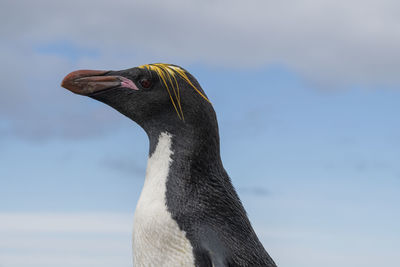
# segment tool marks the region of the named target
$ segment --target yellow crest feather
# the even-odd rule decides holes
[[[208,98],[191,82],[185,71],[181,68],[173,65],[162,63],[156,63],[154,64],[148,64],[139,66],[138,68],[144,69],[156,72],[157,75],[167,91],[171,100],[172,104],[178,115],[181,120],[185,120],[184,119],[183,111],[181,106],[180,89],[176,78],[177,76],[181,78],[185,81],[203,98],[207,101],[210,102]]]

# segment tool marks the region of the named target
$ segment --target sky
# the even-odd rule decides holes
[[[400,90],[400,31],[399,2],[390,0],[354,0],[345,2],[322,0],[276,1],[202,0],[138,1],[134,0],[96,1],[2,0],[0,4],[0,74],[0,267],[73,267],[132,266],[131,236],[134,210],[143,184],[148,150],[148,139],[139,126],[106,105],[72,93],[59,86],[65,74],[78,69],[124,69],[148,63],[163,62],[181,65],[196,77],[212,102],[219,120],[222,160],[247,211],[255,230],[269,253],[280,267],[361,267],[377,266],[396,267],[400,261],[400,211],[400,126],[398,117]]]

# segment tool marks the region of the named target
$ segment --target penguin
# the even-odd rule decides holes
[[[248,266],[261,266],[272,267],[276,265],[259,240],[251,225],[244,208],[221,161],[219,133],[216,115],[212,104],[196,79],[185,69],[176,65],[161,63],[153,63],[118,71],[80,70],[72,72],[64,78],[61,85],[74,93],[86,96],[109,105],[138,124],[146,133],[149,139],[149,155],[144,183],[134,215],[133,244],[133,262],[135,267],[154,266],[195,266],[199,267]]]

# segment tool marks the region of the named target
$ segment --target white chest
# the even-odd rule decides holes
[[[162,133],[159,137],[158,143],[154,152],[148,160],[145,182],[136,209],[134,219],[133,244],[134,267],[151,266],[194,266],[194,258],[191,245],[186,236],[184,231],[180,230],[178,224],[172,218],[170,213],[167,209],[166,202],[166,184],[170,166],[172,161],[171,156],[173,153],[171,150],[171,135],[167,133]]]

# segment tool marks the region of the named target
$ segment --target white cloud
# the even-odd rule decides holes
[[[131,231],[133,219],[133,215],[129,214],[109,213],[61,213],[55,214],[47,213],[0,213],[0,266],[7,267],[66,266],[82,267],[95,266],[105,266],[126,267],[131,266]]]
[[[388,237],[377,237],[372,234],[366,234],[361,236],[353,231],[344,231],[331,226],[323,230],[315,228],[319,227],[310,222],[308,229],[293,225],[277,226],[269,228],[265,225],[255,225],[256,231],[265,247],[273,257],[279,266],[295,266],[302,267],[319,266],[334,267],[338,266],[349,267],[363,267],[386,266],[395,267],[398,260],[397,250],[398,246],[397,242],[390,244],[386,238]]]
[[[11,232],[16,232],[20,233],[29,232],[62,233],[99,233],[108,234],[112,233],[125,234],[130,232],[131,224],[134,216],[130,214],[112,213],[60,213],[0,213],[0,232],[4,233]]]
[[[247,67],[255,65],[281,64],[299,73],[311,81],[344,84],[360,83],[365,84],[399,84],[400,55],[397,50],[400,44],[400,19],[396,12],[399,8],[398,1],[389,0],[377,1],[369,0],[365,1],[357,0],[344,3],[332,0],[272,1],[255,0],[251,1],[228,0],[212,1],[179,0],[161,1],[58,1],[40,0],[42,1],[5,1],[1,16],[3,20],[2,35],[15,40],[30,40],[38,42],[50,42],[56,40],[66,40],[91,47],[101,48],[102,53],[114,55],[126,54],[128,59],[134,55],[142,60],[157,59],[227,65],[235,67]]]

